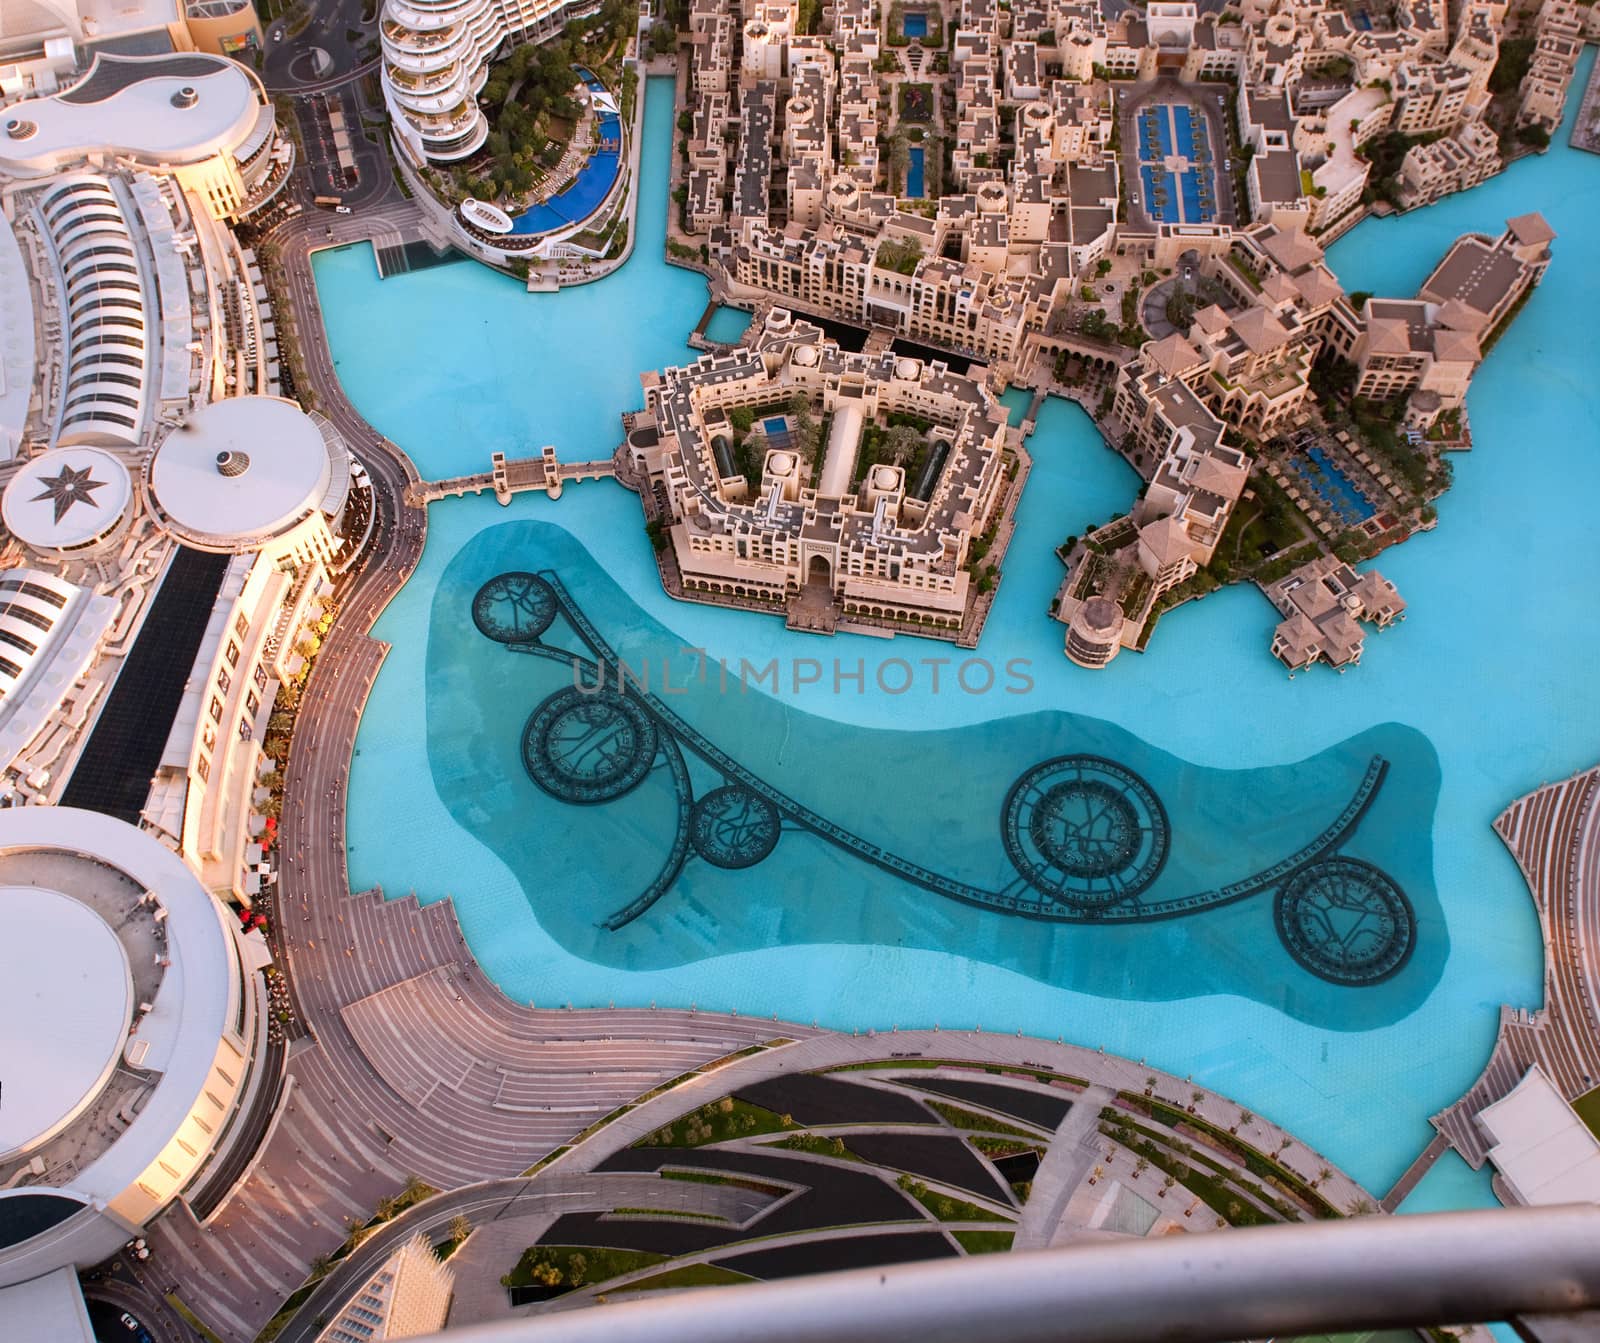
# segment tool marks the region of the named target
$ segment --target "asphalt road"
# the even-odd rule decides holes
[[[286,29],[283,19],[269,25],[266,34],[266,50],[261,73],[267,88],[273,92],[297,92],[339,81],[376,64],[376,60],[363,63],[362,52],[373,36],[376,24],[362,23],[363,0],[306,0],[313,16],[309,26],[292,38],[276,36]],[[331,63],[321,72],[313,70],[309,54],[315,48],[327,53]],[[347,35],[354,30],[360,34],[354,41]]]

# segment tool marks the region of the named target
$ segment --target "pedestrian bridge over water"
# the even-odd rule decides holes
[[[615,466],[611,459],[573,463],[558,461],[554,446],[546,445],[537,457],[510,459],[502,451],[491,454],[491,471],[433,481],[423,481],[407,488],[405,501],[412,506],[422,506],[440,499],[478,493],[492,489],[499,503],[507,506],[515,493],[543,489],[553,500],[560,497],[565,482],[615,477]]]

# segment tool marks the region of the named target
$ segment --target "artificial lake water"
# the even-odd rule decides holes
[[[347,816],[351,885],[453,900],[474,955],[511,998],[547,1005],[682,1004],[862,1029],[934,1025],[1057,1036],[1189,1075],[1284,1125],[1381,1193],[1431,1137],[1426,1119],[1469,1086],[1489,1053],[1499,1005],[1540,1003],[1540,935],[1522,879],[1489,824],[1514,797],[1600,757],[1600,632],[1582,511],[1565,502],[1600,454],[1591,353],[1574,336],[1600,308],[1600,160],[1554,148],[1468,193],[1400,219],[1362,224],[1329,257],[1346,287],[1409,297],[1454,237],[1538,208],[1558,232],[1551,272],[1478,375],[1469,404],[1476,449],[1461,457],[1437,527],[1378,561],[1410,603],[1406,622],[1370,639],[1361,668],[1289,677],[1267,651],[1276,614],[1254,590],[1230,589],[1165,617],[1149,649],[1096,674],[1069,665],[1047,607],[1060,580],[1059,541],[1127,508],[1139,481],[1073,405],[1047,401],[1028,446],[1035,459],[1000,591],[978,654],[998,671],[991,690],[973,694],[922,660],[958,656],[945,643],[792,634],[775,618],[672,602],[661,590],[635,497],[610,482],[570,486],[560,502],[523,494],[504,510],[489,495],[432,505],[422,565],[376,626],[392,647],[360,727]],[[549,442],[569,461],[609,456],[644,372],[693,357],[683,342],[707,301],[702,277],[662,263],[673,85],[649,80],[637,251],[624,269],[596,284],[541,296],[470,262],[379,280],[367,246],[318,254],[317,281],[339,376],[356,407],[430,478],[486,469],[491,450],[522,456]],[[1379,798],[1338,852],[1383,870],[1411,902],[1414,952],[1381,982],[1353,988],[1313,975],[1286,953],[1271,890],[1174,918],[1115,926],[1042,922],[972,906],[862,856],[888,850],[970,890],[997,891],[1017,881],[1000,814],[1017,779],[1062,754],[1112,758],[1145,782],[1165,807],[1171,848],[1148,896],[1219,890],[1323,832],[1374,755],[1390,765]],[[661,667],[687,695],[657,702],[756,779],[860,840],[858,848],[788,823],[768,857],[741,871],[691,856],[653,905],[613,931],[604,922],[651,884],[673,844],[684,788],[698,800],[730,776],[687,749],[675,795],[658,768],[626,796],[592,807],[560,802],[523,767],[524,728],[572,676],[565,664],[511,654],[475,629],[471,604],[481,585],[503,571],[547,572],[616,650]],[[781,684],[729,690],[693,680],[701,648],[712,666],[779,662]],[[1486,1181],[1442,1162],[1414,1196],[1440,1206],[1485,1200]],[[1027,693],[1003,670],[1024,663]],[[561,621],[548,638],[577,650]]]

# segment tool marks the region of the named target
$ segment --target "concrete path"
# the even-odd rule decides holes
[[[1078,1096],[1056,1132],[1056,1137],[1035,1174],[1030,1197],[1024,1207],[1014,1244],[1015,1249],[1038,1249],[1048,1245],[1066,1210],[1069,1201],[1100,1150],[1093,1141],[1098,1135],[1097,1124],[1101,1108],[1109,1104],[1114,1096],[1114,1089],[1103,1085],[1093,1085]]]

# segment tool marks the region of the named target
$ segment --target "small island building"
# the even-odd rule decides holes
[[[775,308],[751,345],[643,377],[646,407],[626,418],[628,455],[658,510],[673,568],[685,593],[788,611],[799,627],[832,631],[839,617],[952,638],[960,632],[981,586],[972,569],[973,544],[997,521],[1005,474],[1006,416],[978,373],[955,374],[940,361],[847,352],[813,325]]]

